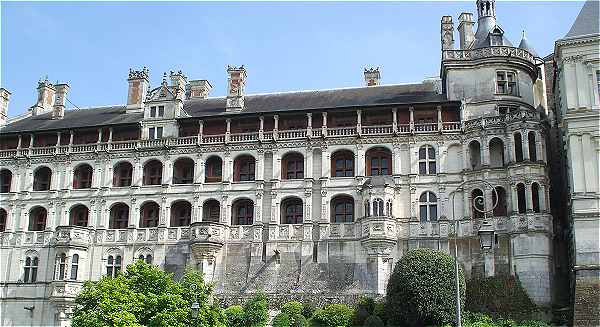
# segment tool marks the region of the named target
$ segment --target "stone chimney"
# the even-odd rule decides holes
[[[70,88],[68,84],[55,84],[56,91],[56,95],[52,113],[52,119],[62,119],[64,116],[66,96]]]
[[[454,29],[452,20],[452,16],[443,16],[441,20],[441,44],[442,50],[454,50],[454,34],[453,36]]]
[[[243,65],[239,67],[232,66],[228,66],[227,72],[229,76],[228,79],[228,88],[226,106],[226,111],[239,111],[243,110],[244,106],[244,100],[246,77],[246,71]]]
[[[0,88],[0,126],[1,126],[5,125],[7,120],[8,114],[8,107],[11,93],[7,90],[4,88]]]
[[[370,69],[365,68],[364,71],[364,77],[366,85],[367,86],[375,86],[380,85],[380,81],[381,77],[380,74],[379,67],[375,68],[368,68]]]
[[[212,89],[212,86],[208,80],[191,80],[193,81],[189,81],[189,98],[192,99],[198,98],[205,99],[207,98],[209,94]]]
[[[148,90],[149,80],[149,69],[145,67],[141,70],[129,70],[128,79],[129,86],[128,91],[127,110],[141,110],[143,106],[144,99]]]
[[[32,111],[32,116],[36,116],[44,113],[52,111],[52,107],[54,102],[55,91],[55,87],[49,82],[47,78],[40,82],[39,80],[37,89],[38,91],[38,96],[37,103],[29,109]]]
[[[474,34],[473,28],[474,24],[473,19],[473,14],[464,12],[459,17],[459,26],[458,26],[460,41],[460,49],[466,49],[470,48],[475,39]]]
[[[185,99],[185,90],[187,82],[187,77],[183,74],[181,70],[177,71],[179,72],[175,72],[171,71],[169,76],[175,93],[175,97],[178,99],[183,100]]]

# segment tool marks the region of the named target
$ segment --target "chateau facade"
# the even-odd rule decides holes
[[[244,67],[228,67],[228,91],[226,97],[208,97],[212,86],[207,80],[189,80],[182,72],[171,72],[157,88],[149,88],[147,69],[129,71],[127,105],[65,111],[68,84],[38,83],[38,101],[24,116],[6,119],[10,92],[1,89],[0,132],[0,324],[4,326],[32,325],[68,325],[74,299],[84,281],[118,273],[135,260],[145,260],[179,276],[187,266],[202,271],[215,286],[216,296],[229,303],[261,289],[276,298],[353,302],[359,295],[383,295],[393,265],[408,249],[427,247],[453,253],[454,242],[458,242],[458,257],[468,277],[503,274],[517,275],[533,300],[544,307],[551,304],[553,218],[550,211],[546,140],[547,136],[545,77],[538,66],[544,64],[525,39],[515,48],[497,23],[495,0],[477,0],[477,30],[471,13],[459,15],[459,42],[455,46],[453,17],[443,16],[441,22],[441,76],[418,84],[380,85],[380,69],[364,69],[365,87],[252,95],[245,92],[247,72]],[[485,219],[492,224],[496,234],[493,250],[481,251],[477,232]]]

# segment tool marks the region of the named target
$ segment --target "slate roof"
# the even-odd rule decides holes
[[[219,115],[238,115],[248,113],[261,113],[303,110],[312,110],[354,107],[363,107],[385,105],[392,105],[447,102],[446,95],[436,93],[433,83],[394,85],[311,91],[285,92],[281,93],[248,95],[244,97],[245,103],[244,110],[237,113],[226,112],[226,97],[220,97],[201,99],[192,99],[184,101],[184,109],[190,117],[207,117]],[[143,113],[125,113],[125,105],[108,107],[66,111],[63,119],[52,120],[49,113],[16,121],[0,128],[0,134],[4,134],[45,130],[54,130],[113,125],[134,124],[142,120]]]
[[[596,34],[600,34],[600,1],[596,0],[587,0],[584,4],[574,23],[569,31],[565,36],[565,38],[570,38],[587,35]]]
[[[527,51],[535,57],[539,57],[539,56],[533,47],[524,34],[523,35],[522,39],[518,47]]]

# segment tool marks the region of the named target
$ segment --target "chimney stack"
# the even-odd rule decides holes
[[[193,81],[189,81],[189,91],[190,89],[189,98],[192,99],[198,98],[205,99],[206,99],[212,89],[212,86],[208,80],[191,80]]]
[[[55,87],[50,83],[46,77],[43,81],[39,81],[37,89],[38,91],[38,96],[37,103],[29,109],[32,111],[32,116],[36,116],[44,113],[52,111],[52,107],[54,102],[55,91]]]
[[[380,85],[380,81],[381,77],[380,74],[379,67],[375,68],[368,68],[370,69],[365,68],[364,71],[364,77],[366,85],[367,86],[375,86]]]
[[[454,37],[453,33],[454,31],[453,24],[451,16],[443,16],[441,20],[441,42],[442,50],[454,50]]]
[[[0,126],[1,126],[5,125],[7,120],[8,114],[8,107],[11,93],[7,90],[4,88],[0,88]]]
[[[459,17],[459,26],[458,26],[460,41],[460,49],[466,50],[470,48],[475,39],[473,29],[474,24],[473,19],[473,14],[464,12]]]
[[[56,95],[52,113],[52,119],[62,119],[64,116],[66,96],[70,88],[68,84],[55,84],[56,91]]]
[[[144,96],[145,97],[148,90],[149,80],[149,69],[144,66],[142,70],[134,70],[130,69],[128,76],[128,82],[129,86],[128,90],[127,111],[133,110],[134,111],[140,111],[143,107]]]
[[[185,90],[187,82],[187,77],[183,74],[181,70],[177,71],[179,72],[175,72],[171,71],[169,75],[175,94],[176,99],[184,100],[185,98]]]
[[[228,79],[228,87],[226,107],[226,111],[239,111],[243,110],[244,106],[244,100],[246,77],[246,71],[243,65],[239,67],[232,66],[228,66],[227,72],[229,76]]]

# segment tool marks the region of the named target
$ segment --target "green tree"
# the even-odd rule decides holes
[[[416,249],[410,251],[399,260],[388,282],[385,309],[388,323],[393,322],[403,326],[419,326],[442,325],[452,322],[455,316],[455,282],[454,259],[446,253],[429,249]],[[464,303],[464,276],[461,269],[459,275],[459,280],[461,292],[461,303]]]
[[[354,311],[347,306],[342,304],[329,304],[331,305],[326,305],[323,309],[319,309],[314,312],[311,322],[313,325],[327,327],[345,327],[351,325],[351,321],[353,312]]]
[[[224,313],[227,319],[227,327],[244,327],[244,314],[243,307],[238,305],[234,305],[227,308]]]
[[[95,282],[86,282],[82,291],[75,300],[77,306],[73,314],[72,327],[89,327],[120,326],[126,327],[148,326],[165,327],[169,326],[178,327],[192,326],[199,327],[225,326],[225,318],[220,308],[216,305],[208,305],[208,299],[212,291],[211,286],[205,284],[201,275],[197,272],[187,271],[179,282],[175,282],[171,274],[166,273],[157,267],[146,264],[141,259],[130,265],[124,273],[120,274],[113,278],[106,276]],[[197,318],[192,318],[191,305],[196,299],[200,306]]]
[[[282,312],[275,316],[272,322],[272,326],[275,327],[290,327],[292,326],[289,315],[284,312]]]
[[[244,303],[243,309],[244,313],[243,319],[244,323],[244,327],[263,327],[267,325],[268,319],[268,301],[267,297],[263,292],[259,292],[252,298]]]

